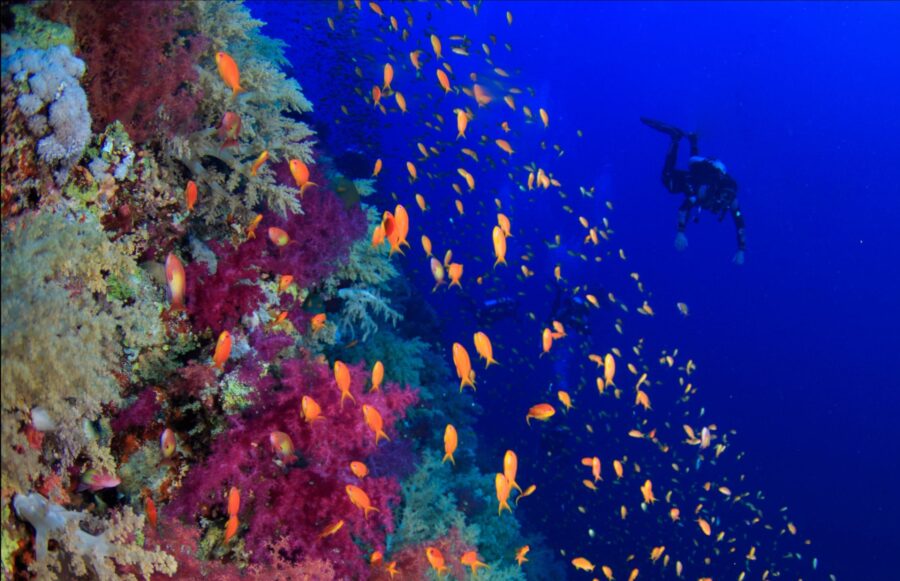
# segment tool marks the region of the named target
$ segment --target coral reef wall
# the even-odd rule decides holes
[[[477,547],[484,559],[507,560],[525,541],[513,517],[495,519],[489,477],[476,469],[469,396],[448,401],[450,371],[435,347],[402,322],[410,304],[419,301],[400,275],[387,248],[370,243],[383,217],[365,197],[375,192],[374,180],[349,180],[316,144],[308,119],[313,109],[296,80],[285,75],[284,44],[265,36],[242,2],[175,2],[122,0],[110,11],[101,2],[56,0],[13,6],[13,28],[4,31],[2,191],[2,566],[4,578],[117,579],[217,578],[356,579],[430,574],[423,547],[432,544],[456,552]],[[466,436],[465,469],[440,463],[441,433],[450,421]],[[516,569],[497,565],[485,578],[520,579]],[[384,380],[372,378],[376,362],[383,367]],[[304,181],[296,176],[297,163],[309,173]],[[456,561],[451,572],[461,578],[465,569]]]

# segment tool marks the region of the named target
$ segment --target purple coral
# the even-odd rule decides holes
[[[308,287],[318,283],[333,271],[341,258],[346,256],[351,242],[363,234],[366,228],[365,217],[358,207],[346,209],[334,193],[322,187],[307,194],[303,201],[303,214],[288,214],[285,218],[272,213],[265,213],[254,237],[235,247],[227,243],[209,243],[217,258],[216,273],[210,273],[205,263],[187,265],[187,307],[196,328],[200,331],[209,329],[215,332],[233,328],[243,316],[252,313],[264,299],[263,294],[257,283],[264,274],[271,277],[287,274],[292,275],[296,284],[302,287]],[[277,227],[287,232],[291,242],[284,246],[276,246],[266,234],[270,227]],[[306,321],[297,304],[290,312],[290,317],[295,326],[302,328]],[[324,183],[324,176],[318,174],[317,178]]]
[[[385,535],[394,529],[392,507],[399,499],[400,487],[396,477],[388,474],[386,457],[379,457],[382,476],[370,476],[360,481],[350,472],[349,463],[355,460],[366,462],[378,450],[373,432],[364,422],[361,405],[371,405],[381,413],[387,433],[396,439],[395,425],[417,398],[417,393],[388,383],[380,392],[363,393],[368,373],[361,365],[351,367],[351,391],[356,401],[340,405],[340,393],[329,367],[306,357],[285,361],[278,371],[257,379],[257,404],[231,420],[231,428],[213,443],[210,457],[188,474],[179,495],[170,507],[173,513],[193,518],[202,517],[224,520],[224,495],[232,485],[242,491],[241,526],[239,533],[254,562],[268,561],[267,543],[273,538],[285,537],[286,541],[279,554],[294,562],[310,559],[327,559],[333,563],[340,578],[364,578],[367,571],[363,547],[384,549]],[[299,461],[282,466],[268,442],[272,431],[283,431],[291,437]],[[364,518],[363,511],[352,505],[344,488],[349,484],[360,486],[368,495],[377,511]],[[301,416],[301,399],[305,394],[317,400],[326,419],[308,423]],[[346,525],[333,536],[320,538],[321,531],[341,518]]]

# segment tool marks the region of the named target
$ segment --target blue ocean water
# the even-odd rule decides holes
[[[900,4],[884,2],[722,3],[484,2],[478,16],[437,3],[407,5],[419,24],[445,38],[457,33],[473,39],[473,52],[494,33],[498,65],[516,73],[516,85],[530,88],[551,115],[547,148],[516,151],[514,163],[551,164],[572,197],[532,199],[506,185],[506,167],[477,175],[488,211],[495,196],[509,204],[514,231],[549,240],[560,232],[563,250],[583,251],[582,231],[573,229],[564,204],[595,222],[609,215],[616,232],[615,247],[627,248],[627,263],[601,267],[537,243],[530,249],[511,238],[510,256],[533,252],[531,269],[548,271],[556,263],[596,291],[615,290],[632,270],[648,288],[657,317],[635,331],[655,348],[678,349],[696,361],[697,400],[720,426],[736,429],[735,445],[747,454],[727,470],[746,474],[748,487],[765,491],[767,516],[784,506],[811,546],[791,549],[818,556],[819,570],[799,569],[806,579],[833,573],[842,579],[892,579],[896,572],[891,558],[900,548],[896,494],[900,465],[895,426],[900,400],[894,361],[900,342],[900,242],[900,118],[895,107],[900,100]],[[250,2],[254,14],[269,23],[265,32],[287,40],[293,72],[316,107],[317,130],[330,151],[351,151],[366,143],[362,156],[396,167],[417,156],[416,143],[436,140],[424,122],[449,111],[432,88],[430,100],[411,87],[406,100],[419,102],[403,120],[383,117],[353,91],[368,91],[390,51],[405,62],[406,53],[361,20],[356,35],[330,33],[324,19],[335,10],[332,3],[299,4]],[[482,455],[496,458],[509,445],[548,453],[548,468],[571,455],[572,473],[586,443],[574,432],[539,437],[501,412],[581,381],[579,362],[539,359],[539,335],[521,331],[550,321],[554,292],[542,283],[516,287],[512,272],[505,282],[478,288],[472,280],[492,262],[490,239],[448,210],[450,203],[415,221],[433,240],[451,240],[454,254],[484,259],[466,266],[465,293],[436,293],[430,301],[442,317],[445,344],[471,335],[475,310],[492,296],[509,296],[517,302],[516,316],[491,326],[494,344],[518,350],[529,366],[491,368],[480,394]],[[689,249],[679,254],[673,246],[679,197],[665,193],[659,177],[669,139],[638,123],[643,114],[698,132],[701,152],[721,158],[736,179],[747,224],[747,261],[742,267],[733,266],[734,226],[707,216],[688,226]],[[527,527],[544,530],[554,550],[587,548],[591,515],[578,514],[554,474],[543,474],[544,501],[521,511]],[[606,311],[579,334],[603,353],[616,314]],[[379,186],[385,208],[393,191],[411,208],[411,188],[404,174],[386,172]],[[426,294],[432,282],[426,261],[408,261],[406,268]],[[453,199],[448,183],[446,191],[421,191],[429,200]],[[595,199],[578,197],[577,185],[598,188]],[[653,530],[635,533],[649,552]],[[676,301],[690,305],[688,318],[677,313]],[[427,49],[427,37],[420,30],[414,42]],[[505,11],[514,13],[514,26],[505,26]],[[353,74],[355,65],[365,71],[365,83]],[[559,143],[566,154],[559,158],[551,143]],[[464,202],[474,210],[478,204],[471,195]],[[613,215],[600,200],[613,202]]]

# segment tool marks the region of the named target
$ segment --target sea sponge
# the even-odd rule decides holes
[[[85,72],[84,62],[73,56],[67,46],[60,45],[47,50],[20,49],[9,58],[2,77],[3,91],[18,91],[16,103],[27,119],[26,124],[37,143],[37,152],[40,159],[52,169],[55,181],[59,186],[66,181],[70,169],[80,158],[91,135],[91,118],[88,111],[86,94],[78,82]]]

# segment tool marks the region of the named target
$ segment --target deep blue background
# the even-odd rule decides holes
[[[480,17],[439,6],[429,7],[442,34],[496,32],[515,49],[502,63],[509,70],[521,68],[520,84],[534,86],[568,152],[553,168],[571,184],[603,183],[616,208],[617,242],[629,251],[629,260],[661,306],[654,330],[660,343],[675,344],[700,363],[696,379],[706,408],[721,424],[735,428],[768,497],[789,508],[794,522],[813,539],[813,549],[827,569],[846,579],[890,579],[895,571],[894,557],[900,550],[898,487],[900,456],[895,425],[900,411],[900,386],[896,361],[900,348],[900,39],[900,3],[704,3],[525,2],[482,5]],[[734,250],[733,225],[707,220],[688,226],[689,249],[681,255],[672,247],[678,199],[663,191],[658,175],[669,140],[637,123],[640,115],[660,118],[700,133],[701,152],[720,157],[739,182],[748,235],[747,264],[739,269],[729,263]],[[354,110],[352,66],[365,63],[364,52],[384,50],[368,39],[328,36],[324,16],[335,13],[333,4],[250,3],[252,11],[271,25],[264,32],[288,40],[294,73],[317,108],[317,119],[325,124],[345,102]],[[330,131],[325,144],[338,150],[363,135],[378,155],[408,159],[420,132],[411,123],[373,122],[367,115],[352,129]],[[672,306],[677,300],[690,304],[691,316],[683,320]],[[508,29],[502,16],[509,8],[516,18]],[[584,130],[584,140],[574,138],[575,128]]]

